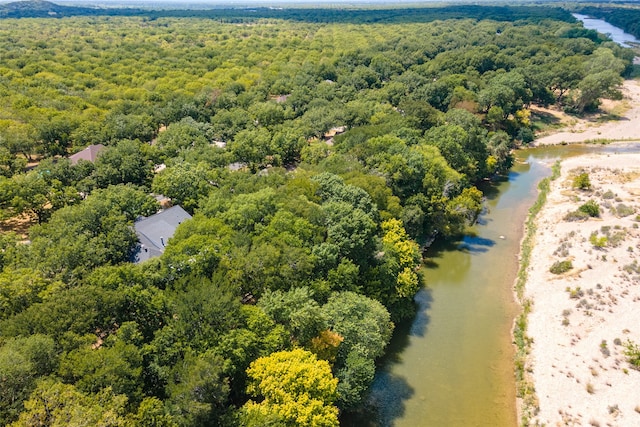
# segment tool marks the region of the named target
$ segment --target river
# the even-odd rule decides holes
[[[417,295],[418,312],[411,325],[399,325],[372,386],[369,409],[366,414],[355,419],[343,420],[343,425],[353,427],[373,426],[414,427],[510,427],[518,425],[515,403],[515,387],[511,330],[514,318],[520,309],[514,299],[513,286],[519,263],[518,256],[524,221],[537,195],[537,183],[550,173],[550,166],[559,158],[582,154],[594,150],[640,150],[640,144],[628,148],[575,145],[537,148],[518,152],[518,161],[504,181],[486,184],[482,189],[486,197],[486,209],[475,226],[460,241],[441,243],[428,249],[423,271],[426,285]],[[599,22],[597,31],[608,33],[617,43],[623,39]]]
[[[511,331],[513,320],[519,309],[513,297],[513,284],[519,265],[518,252],[524,224],[529,208],[537,198],[537,183],[550,173],[550,166],[558,159],[595,151],[640,151],[640,143],[626,147],[585,145],[551,146],[519,151],[517,163],[503,182],[489,183],[482,188],[486,197],[486,209],[470,232],[459,241],[443,243],[429,248],[423,271],[427,283],[417,296],[418,312],[412,324],[399,329],[392,340],[373,385],[370,399],[372,410],[362,418],[347,420],[342,424],[355,427],[372,426],[417,427],[497,427],[518,425],[515,404],[515,387]]]
[[[624,47],[632,47],[629,43],[640,44],[640,40],[637,39],[632,35],[625,32],[621,29],[610,24],[604,20],[592,18],[586,15],[576,14],[574,12],[573,16],[582,22],[585,28],[598,31],[600,33],[607,35],[610,39]]]
[[[417,296],[418,314],[410,328],[397,334],[391,344],[383,368],[375,379],[371,398],[379,413],[369,425],[396,426],[517,426],[515,407],[515,386],[513,372],[513,351],[510,331],[518,308],[513,297],[512,286],[518,266],[518,254],[522,228],[528,209],[537,196],[536,185],[550,170],[546,162],[528,154],[526,161],[521,160],[509,174],[506,181],[485,185],[486,209],[475,227],[460,241],[444,243],[429,248],[424,268],[426,286]]]

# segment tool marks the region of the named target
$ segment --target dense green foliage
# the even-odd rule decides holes
[[[59,18],[77,16],[142,16],[154,19],[165,17],[192,17],[214,19],[224,22],[236,23],[251,22],[257,18],[280,19],[318,23],[389,23],[412,22],[430,22],[439,20],[471,18],[476,19],[492,19],[502,21],[513,21],[523,19],[537,21],[545,19],[553,19],[573,22],[571,15],[562,8],[521,6],[485,6],[463,5],[443,7],[425,7],[408,9],[404,8],[386,7],[382,9],[364,8],[333,8],[329,9],[296,7],[292,8],[255,7],[189,9],[173,5],[178,9],[147,9],[106,7],[81,7],[60,5],[42,0],[25,0],[12,2],[0,5],[0,18]]]
[[[243,25],[203,18],[94,16],[59,19],[0,20],[0,215],[31,223],[26,243],[12,233],[0,236],[0,420],[1,424],[209,426],[222,425],[336,425],[340,412],[360,406],[396,323],[413,317],[413,297],[421,286],[419,241],[461,233],[482,211],[482,194],[473,184],[511,167],[513,146],[531,139],[530,103],[555,103],[579,111],[595,107],[602,96],[613,92],[628,61],[625,51],[570,22],[540,19],[547,9],[519,9],[518,21],[461,19],[425,23],[396,11],[388,15],[404,23],[312,23],[295,20],[243,18]],[[180,225],[161,256],[141,264],[128,264],[136,241],[132,222],[159,209],[152,193],[162,193],[195,215]],[[63,157],[90,144],[105,144],[96,161],[73,164]],[[497,9],[465,8],[484,18]],[[317,21],[329,20],[335,11],[317,11]],[[384,14],[363,12],[363,22]],[[26,171],[26,162],[39,160]]]
[[[589,175],[587,172],[581,172],[573,178],[572,185],[575,188],[577,188],[581,190],[587,190],[591,189],[591,183]]]
[[[571,270],[573,267],[571,260],[564,260],[562,261],[557,261],[550,267],[549,271],[553,274],[561,274]]]
[[[578,210],[585,213],[591,217],[599,217],[600,215],[600,208],[598,204],[595,200],[589,200],[578,208]]]

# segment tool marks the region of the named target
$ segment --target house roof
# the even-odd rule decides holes
[[[132,259],[133,263],[139,263],[148,259],[159,256],[163,253],[168,241],[173,235],[178,225],[192,217],[181,206],[177,205],[148,217],[139,219],[134,223],[134,228],[139,241]]]
[[[83,150],[70,156],[69,159],[72,165],[77,164],[79,160],[84,160],[92,162],[96,162],[95,161],[99,152],[106,148],[103,144],[97,144],[95,145],[91,145],[87,147]]]

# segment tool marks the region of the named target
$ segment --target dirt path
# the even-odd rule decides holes
[[[577,143],[601,140],[612,141],[635,141],[640,140],[640,82],[636,80],[628,80],[624,82],[622,91],[624,95],[624,100],[615,102],[607,101],[603,103],[604,109],[609,111],[616,110],[624,110],[620,115],[620,119],[601,122],[596,118],[588,119],[571,119],[567,127],[558,132],[536,139],[535,145],[549,145],[565,143]],[[552,114],[559,118],[564,114],[558,112],[544,111],[548,114]]]

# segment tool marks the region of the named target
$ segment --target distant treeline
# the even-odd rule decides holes
[[[205,11],[192,13],[219,13],[220,19],[140,16],[80,16],[63,19],[11,19],[0,23],[0,224],[17,232],[0,232],[0,426],[229,427],[338,427],[348,413],[362,411],[379,362],[396,326],[415,318],[414,297],[430,276],[421,266],[423,243],[460,234],[483,212],[483,194],[474,184],[507,172],[514,161],[513,148],[532,141],[538,124],[531,105],[552,106],[579,114],[597,109],[603,97],[618,97],[623,75],[631,73],[634,53],[579,23],[545,18],[553,9],[529,8],[534,18],[505,22],[506,16],[526,8],[478,8],[469,6],[407,11],[267,10]],[[162,229],[162,255],[138,264],[130,262],[139,247],[134,220],[157,213],[161,194],[193,215],[169,235]],[[441,19],[433,22],[317,23],[274,18],[288,14],[317,19]],[[95,162],[66,158],[90,145],[103,146]],[[52,3],[7,4],[4,10],[48,9]],[[466,19],[442,19],[464,11],[477,15]],[[31,226],[22,236],[16,225]],[[227,21],[247,19],[246,25]]]
[[[636,38],[640,38],[640,9],[634,9],[615,7],[584,7],[579,10],[580,13],[596,18],[602,19],[613,25],[621,28],[625,31],[635,36]]]
[[[75,16],[147,16],[152,19],[167,17],[194,17],[215,19],[223,22],[236,23],[246,22],[258,19],[282,19],[318,23],[382,23],[427,22],[451,19],[490,19],[500,21],[528,20],[532,22],[538,22],[545,19],[551,19],[569,22],[575,21],[568,11],[559,8],[528,6],[482,6],[468,5],[422,8],[354,9],[322,8],[294,8],[290,9],[258,8],[221,8],[201,10],[178,9],[170,10],[153,10],[133,8],[101,8],[64,6],[49,2],[36,0],[10,3],[0,6],[0,18],[31,18],[35,17],[56,18]]]

